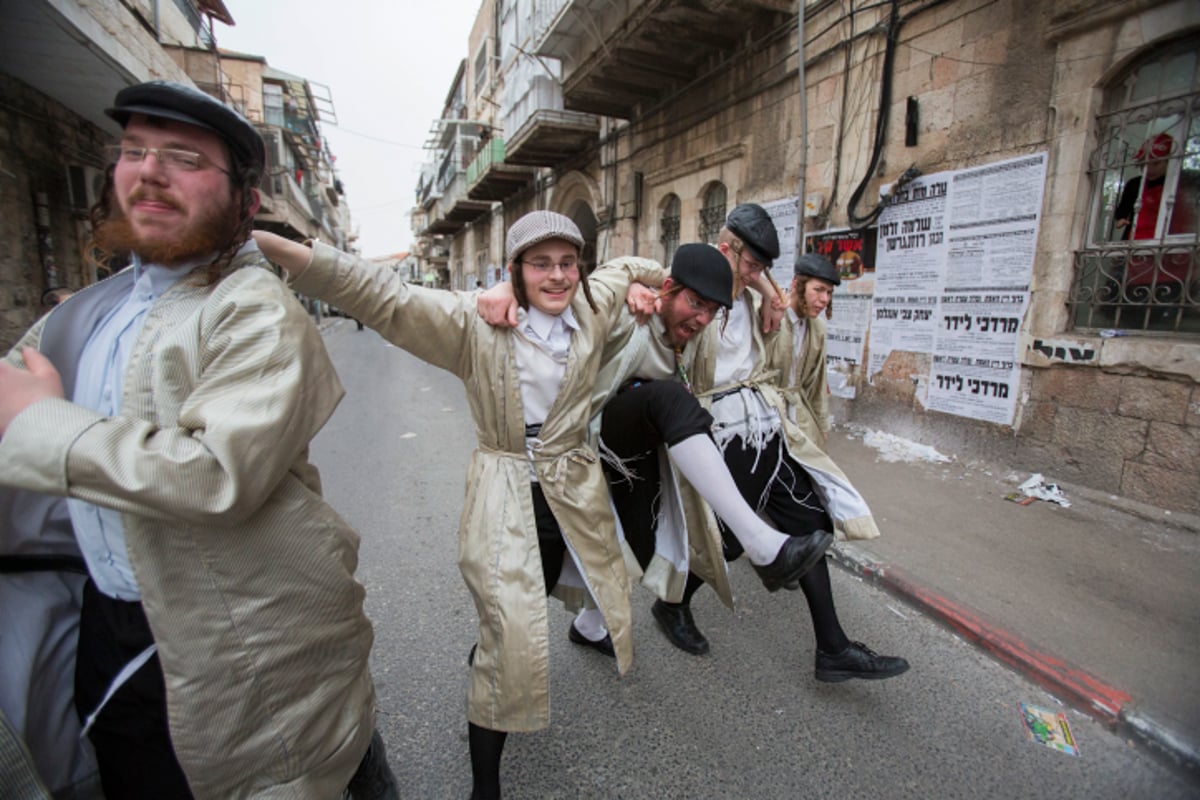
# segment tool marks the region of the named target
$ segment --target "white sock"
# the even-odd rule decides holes
[[[744,549],[751,563],[760,566],[769,564],[775,559],[788,537],[765,523],[743,499],[732,478],[720,452],[707,434],[696,434],[668,448],[668,453],[674,465],[709,504],[713,510],[730,528]]]
[[[598,608],[583,609],[577,616],[574,622],[575,627],[584,637],[593,642],[598,642],[604,639],[608,634],[603,615]]]

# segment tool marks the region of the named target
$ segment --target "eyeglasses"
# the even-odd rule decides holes
[[[682,294],[690,310],[699,314],[706,313],[713,315],[717,313],[719,305],[715,302],[701,299],[696,296],[690,291],[683,291]]]
[[[739,251],[739,265],[744,258],[747,265],[751,271],[761,271],[765,270],[765,266],[750,256],[746,255],[744,251]]]
[[[544,260],[526,261],[522,259],[521,263],[540,274],[551,274],[556,267],[565,275],[573,275],[578,273],[579,269],[579,263],[575,261],[555,262]]]
[[[142,163],[148,154],[153,154],[164,169],[171,172],[195,172],[210,167],[229,175],[229,171],[214,163],[203,154],[192,151],[170,148],[154,148],[126,145],[111,145],[106,148],[110,160],[131,163]]]

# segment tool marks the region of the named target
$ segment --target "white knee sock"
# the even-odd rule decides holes
[[[608,633],[603,616],[598,608],[590,608],[580,611],[574,622],[575,628],[586,638],[590,641],[597,642],[602,640]]]
[[[751,563],[761,566],[772,563],[788,537],[765,523],[743,499],[732,478],[720,452],[710,438],[704,434],[696,434],[668,448],[668,453],[674,465],[696,489],[718,515],[730,528],[744,549]]]

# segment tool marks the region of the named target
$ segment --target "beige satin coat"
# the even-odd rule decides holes
[[[363,610],[364,589],[354,578],[359,537],[321,497],[319,477],[306,448],[344,393],[312,320],[255,249],[241,255],[218,285],[203,287],[186,278],[164,293],[149,310],[124,374],[121,415],[109,419],[65,400],[41,400],[18,415],[0,441],[0,485],[40,493],[71,496],[121,511],[128,550],[165,677],[170,734],[177,755],[197,798],[339,798],[367,748],[374,726],[374,694],[367,663],[373,632]],[[50,314],[73,314],[104,292],[105,282],[80,291]],[[19,364],[21,347],[38,345],[45,317],[6,356]]]
[[[468,466],[464,504],[460,520],[458,557],[460,570],[475,602],[480,622],[468,693],[468,720],[485,728],[515,732],[535,731],[549,725],[549,658],[547,606],[532,500],[523,410],[511,329],[490,327],[476,312],[476,294],[427,289],[406,284],[392,271],[317,243],[310,265],[291,283],[294,289],[337,306],[410,353],[462,379],[479,441]],[[633,662],[629,582],[608,499],[607,485],[595,451],[586,441],[591,395],[601,360],[602,346],[620,316],[629,279],[659,280],[662,268],[652,260],[624,258],[593,272],[590,282],[600,313],[593,313],[580,290],[571,305],[580,327],[573,334],[563,384],[540,431],[541,450],[532,463],[547,501],[560,526],[573,559],[606,621],[622,674]]]
[[[725,561],[722,541],[715,517],[705,502],[695,502],[698,496],[673,466],[663,446],[658,451],[662,495],[657,522],[655,552],[643,573],[631,551],[627,553],[627,564],[633,574],[641,573],[641,584],[666,602],[681,602],[688,573],[693,570],[711,586],[726,605],[732,608],[733,597]],[[660,331],[652,330],[651,324],[639,325],[626,308],[621,320],[605,347],[603,362],[593,396],[590,430],[593,443],[598,439],[603,408],[625,382],[637,376],[637,367]],[[685,347],[682,356],[685,372],[689,371],[695,352],[694,340]],[[686,548],[686,561],[676,556],[684,554]]]
[[[820,317],[808,319],[803,331],[799,331],[793,310],[789,309],[783,318],[779,334],[766,337],[768,350],[767,361],[770,366],[779,370],[777,384],[786,401],[792,420],[808,438],[822,446],[830,430],[829,417],[829,395],[826,367],[826,321]],[[804,344],[799,362],[793,356],[797,336],[803,336]]]
[[[787,395],[778,388],[782,371],[792,359],[791,327],[765,336],[761,333],[760,317],[761,299],[758,293],[748,290],[733,302],[748,302],[752,304],[751,316],[755,346],[759,358],[750,377],[741,384],[755,388],[766,401],[780,413],[788,454],[804,467],[826,507],[835,527],[835,536],[844,539],[868,539],[878,537],[879,532],[865,500],[836,464],[802,428],[789,420]],[[694,391],[706,406],[712,406],[708,396],[734,387],[713,385],[722,319],[717,319],[700,334],[690,375]],[[823,364],[823,338],[820,349]],[[693,495],[693,501],[698,501],[698,495]]]

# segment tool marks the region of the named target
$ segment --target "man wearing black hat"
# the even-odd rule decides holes
[[[826,363],[826,326],[823,318],[832,318],[834,288],[842,282],[837,268],[828,260],[815,253],[806,253],[797,257],[789,297],[789,307],[778,336],[768,346],[771,362],[781,370],[777,382],[788,404],[788,418],[813,442],[823,447],[829,431],[828,390]]]
[[[74,675],[75,704],[94,747],[104,792],[109,798],[278,795],[319,798],[396,796],[380,740],[374,732],[374,692],[368,668],[372,629],[363,611],[364,588],[353,579],[359,537],[324,501],[306,448],[340,401],[342,390],[315,326],[248,237],[258,203],[257,183],[265,165],[264,142],[246,118],[193,87],[159,81],[124,88],[107,112],[123,129],[100,201],[91,212],[97,246],[130,257],[130,266],[54,308],[28,332],[0,365],[0,493],[8,530],[35,542],[44,519],[59,519],[74,534],[87,566]],[[59,499],[50,516],[28,513],[37,498]]]
[[[670,541],[670,531],[685,527],[698,552],[703,552],[705,531],[716,532],[705,517],[688,518],[678,502],[674,473],[680,473],[726,523],[770,592],[797,580],[820,559],[832,541],[832,536],[787,536],[763,522],[740,495],[710,434],[712,418],[691,393],[686,366],[691,356],[686,346],[732,301],[733,279],[726,260],[719,250],[704,243],[681,245],[674,254],[670,273],[655,304],[656,312],[638,338],[618,348],[632,375],[602,409],[600,440],[614,502],[627,540],[645,574],[646,582],[660,597],[679,596],[687,566],[688,539]],[[663,600],[657,601],[653,610],[661,625],[672,625],[662,619]],[[714,534],[710,549],[719,554],[719,543]],[[671,480],[660,480],[663,468],[672,472]],[[692,643],[702,649],[707,643]]]
[[[767,344],[757,326],[759,295],[774,294],[764,274],[780,251],[777,234],[767,211],[754,203],[740,204],[729,213],[717,245],[735,275],[734,302],[723,324],[709,327],[699,338],[691,375],[693,389],[711,408],[714,436],[742,496],[761,510],[782,530],[797,536],[826,536],[835,529],[854,539],[878,534],[865,503],[829,458],[792,426],[785,426],[786,403],[774,384],[775,372],[767,360]],[[810,606],[817,647],[815,677],[823,681],[892,677],[909,669],[905,659],[879,655],[860,643],[852,642],[841,628],[833,602],[828,567],[823,557],[797,581]],[[689,609],[690,599],[703,582],[694,572],[689,576],[682,602],[657,611],[656,616],[669,639],[683,650],[696,653],[706,650],[707,641],[695,624]],[[725,535],[726,554],[732,560],[743,551],[734,537]],[[756,294],[742,291],[746,285],[756,286]]]

